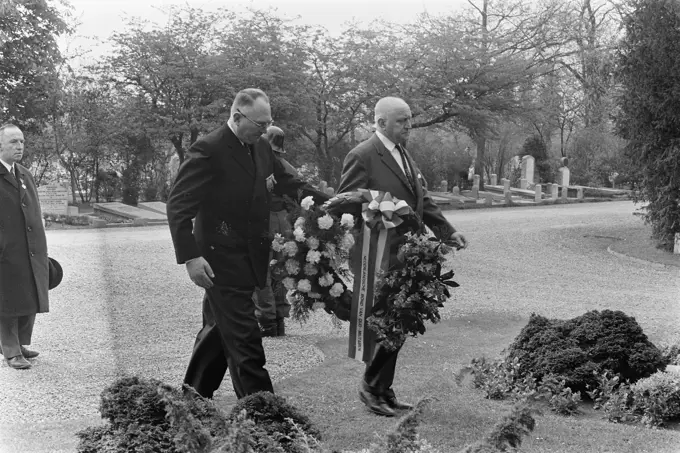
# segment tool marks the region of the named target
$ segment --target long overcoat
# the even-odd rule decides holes
[[[36,185],[32,176],[28,169],[16,163],[19,175],[19,183],[4,165],[0,164],[0,316],[9,317],[30,315],[49,311],[48,290],[49,269],[48,264],[48,255],[46,239]]]

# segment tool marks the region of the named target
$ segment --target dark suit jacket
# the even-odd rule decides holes
[[[392,195],[407,202],[420,218],[435,234],[439,239],[447,239],[456,229],[445,219],[440,209],[428,195],[425,181],[415,163],[407,152],[407,157],[416,181],[415,193],[411,188],[405,175],[398,164],[376,134],[367,139],[348,153],[345,159],[338,193],[349,192],[362,188],[388,192]]]
[[[315,196],[318,203],[329,197],[312,189],[301,180],[285,170],[275,157],[267,141],[262,137],[254,146],[254,161],[249,157],[247,149],[226,124],[194,142],[188,152],[188,157],[179,168],[178,175],[167,200],[167,211],[169,224],[178,264],[203,255],[214,271],[216,284],[230,286],[264,286],[267,272],[270,242],[269,231],[269,219],[271,196],[266,187],[265,179],[273,173],[277,181],[275,191],[296,197],[299,187]],[[192,218],[195,222],[192,228]]]
[[[46,238],[36,186],[30,171],[19,164],[15,164],[19,172],[19,182],[8,172],[5,166],[0,163],[0,316],[25,316],[49,311],[48,294],[48,262]]]

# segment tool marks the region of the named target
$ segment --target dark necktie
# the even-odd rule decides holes
[[[415,182],[404,150],[400,145],[396,145],[396,149],[399,151],[401,158],[405,175],[414,193],[416,192],[415,187]]]

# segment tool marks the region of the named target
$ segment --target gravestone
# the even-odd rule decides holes
[[[167,221],[167,215],[149,210],[136,207],[117,202],[111,202],[109,203],[94,203],[93,206],[96,215],[100,213],[111,214],[118,217],[126,219],[143,219],[161,221]]]
[[[551,199],[553,200],[557,200],[558,196],[558,184],[552,184],[550,187],[550,191]]]
[[[557,181],[558,184],[564,187],[568,187],[570,182],[570,170],[566,167],[561,167],[556,171],[558,172]]]
[[[583,187],[578,187],[577,192],[577,199],[582,200],[584,197],[584,191]]]
[[[536,184],[535,187],[535,200],[533,200],[537,203],[541,202],[542,198],[542,188],[541,184]]]
[[[138,208],[149,210],[161,214],[166,215],[167,211],[166,208],[166,203],[159,201],[153,201],[151,202],[142,202],[138,203]]]
[[[534,176],[535,158],[532,156],[529,155],[522,157],[521,166],[521,178],[526,180],[530,183],[534,184]]]
[[[562,200],[567,200],[568,196],[568,186],[562,186],[561,192],[561,196]]]
[[[69,190],[63,186],[58,184],[50,184],[41,186],[37,189],[39,198],[40,206],[43,214],[62,215],[68,215],[68,201],[70,197]]]
[[[480,184],[480,176],[476,174],[473,177],[473,187],[475,187],[479,188]]]
[[[509,193],[510,191],[510,180],[508,179],[503,179],[504,194],[505,193]]]
[[[528,188],[528,183],[527,179],[523,178],[521,178],[520,181],[520,189],[525,190]]]
[[[492,194],[487,192],[485,198],[485,205],[488,206],[492,206],[493,202],[493,196]]]
[[[460,195],[460,188],[458,186],[454,186],[452,189],[451,193],[456,196]]]
[[[448,192],[448,184],[447,180],[442,180],[440,183],[439,188],[439,192]]]
[[[497,185],[497,175],[495,174],[491,174],[490,179],[490,185],[494,185],[493,186]]]
[[[512,196],[510,191],[506,191],[504,194],[506,204],[509,205],[513,204],[512,200]]]
[[[479,195],[479,190],[478,186],[473,185],[471,192],[471,198],[476,199],[478,199]]]

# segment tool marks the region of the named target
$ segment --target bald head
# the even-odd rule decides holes
[[[407,141],[410,132],[412,115],[408,104],[402,99],[395,97],[386,97],[381,99],[376,103],[375,110],[375,128],[379,131],[395,144],[405,145]]]

